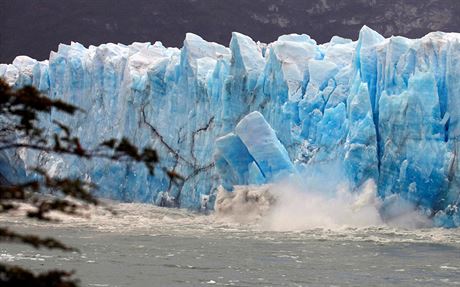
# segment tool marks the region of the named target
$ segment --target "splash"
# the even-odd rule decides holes
[[[216,218],[237,222],[256,224],[263,229],[273,231],[301,231],[321,228],[335,230],[347,228],[361,228],[373,226],[387,226],[410,229],[431,227],[433,222],[414,205],[399,197],[392,197],[388,200],[383,201],[377,194],[377,186],[373,180],[368,180],[357,189],[352,189],[341,173],[336,165],[328,165],[327,167],[319,168],[313,173],[306,173],[301,176],[270,185],[254,186],[237,186],[233,192],[226,192],[222,187],[219,191],[216,202]]]

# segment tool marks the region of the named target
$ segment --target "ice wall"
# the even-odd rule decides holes
[[[90,162],[29,152],[22,157],[27,165],[39,164],[58,174],[74,174],[83,175],[102,186],[101,195],[125,201],[153,202],[190,208],[200,208],[203,198],[212,200],[219,184],[230,190],[234,184],[259,184],[274,180],[281,174],[298,173],[322,163],[338,161],[355,189],[370,178],[378,183],[378,194],[383,198],[401,197],[419,206],[441,226],[460,226],[459,198],[460,184],[459,138],[460,127],[460,34],[435,32],[414,40],[401,37],[384,38],[368,27],[363,27],[356,42],[334,36],[329,43],[319,45],[307,35],[286,35],[267,45],[255,42],[245,35],[233,33],[229,48],[208,42],[193,34],[187,34],[182,49],[166,48],[160,43],[107,44],[85,48],[81,44],[60,45],[57,52],[51,52],[49,61],[39,62],[24,56],[17,57],[11,65],[0,65],[0,76],[17,87],[32,84],[53,98],[61,98],[82,107],[87,112],[73,119],[65,119],[59,114],[52,114],[50,118],[69,122],[86,145],[92,145],[107,138],[126,136],[139,146],[151,145],[158,149],[163,164],[183,175],[186,181],[180,186],[170,186],[167,177],[159,171],[152,178],[142,166],[109,163],[101,160]]]

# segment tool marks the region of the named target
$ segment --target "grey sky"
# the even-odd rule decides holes
[[[134,41],[161,41],[168,46],[181,46],[186,32],[193,32],[200,35],[207,40],[228,44],[231,31],[238,31],[264,42],[274,41],[280,34],[291,33],[307,33],[319,42],[326,42],[335,34],[355,39],[361,26],[365,24],[387,36],[395,34],[413,37],[419,37],[432,30],[460,31],[460,10],[457,0],[64,0],[0,0],[0,62],[5,63],[11,62],[15,56],[25,54],[41,60],[47,58],[51,50],[56,50],[58,44],[77,40],[85,45],[109,42],[119,42],[128,44]]]

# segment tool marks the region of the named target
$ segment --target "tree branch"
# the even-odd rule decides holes
[[[50,238],[41,238],[37,236],[33,235],[25,235],[17,233],[10,231],[6,228],[0,228],[0,241],[11,243],[22,243],[33,246],[35,248],[39,248],[58,249],[64,251],[78,251],[76,248],[69,247],[58,241],[54,239]]]

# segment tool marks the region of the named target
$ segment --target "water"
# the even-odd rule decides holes
[[[78,248],[80,252],[68,253],[45,250],[35,250],[22,245],[0,245],[0,261],[30,267],[37,271],[55,268],[75,270],[82,286],[453,286],[460,285],[460,231],[456,229],[404,229],[382,225],[360,228],[343,226],[332,229],[316,228],[300,231],[281,231],[269,230],[256,222],[242,224],[214,215],[205,216],[182,210],[166,209],[140,204],[117,204],[113,207],[119,214],[113,215],[104,210],[93,211],[90,219],[80,218],[65,218],[58,224],[23,220],[19,214],[0,218],[1,224],[9,226],[15,230],[55,237],[67,244]]]

